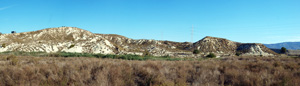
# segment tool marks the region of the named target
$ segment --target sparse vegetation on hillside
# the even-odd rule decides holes
[[[65,86],[69,85],[80,86],[205,86],[209,85],[214,86],[288,86],[296,86],[300,84],[300,58],[251,58],[253,57],[215,59],[211,59],[198,61],[133,61],[113,59],[104,59],[80,57],[76,58],[50,57],[17,56],[0,54],[0,86],[18,86],[22,85],[35,86]],[[13,60],[12,58],[18,58],[18,61],[12,64]]]
[[[144,56],[134,55],[129,54],[125,55],[116,55],[108,54],[106,55],[102,54],[98,54],[82,53],[77,53],[61,52],[54,53],[38,52],[13,52],[7,51],[9,52],[4,52],[0,53],[0,54],[5,55],[9,55],[24,56],[28,56],[45,57],[86,57],[103,58],[117,59],[132,60],[162,60],[171,61],[188,60],[197,60],[199,59],[188,58],[176,58],[168,56],[160,56],[162,57],[157,56],[145,55]],[[200,59],[202,58],[198,58]]]

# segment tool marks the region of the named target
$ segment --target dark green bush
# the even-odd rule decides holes
[[[281,53],[285,54],[287,50],[285,47],[282,47],[281,49]]]
[[[4,48],[6,47],[6,44],[4,44],[0,45]]]
[[[238,52],[234,55],[239,56],[242,54]]]
[[[205,57],[211,58],[215,58],[217,56],[213,53],[211,53]]]
[[[199,54],[201,52],[199,50],[195,49],[193,52],[193,54]]]
[[[76,45],[73,44],[68,47],[69,49],[74,47]]]

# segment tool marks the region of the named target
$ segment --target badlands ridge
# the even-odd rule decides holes
[[[155,40],[148,40],[142,39],[136,40],[128,38],[123,36],[112,34],[96,34],[79,28],[73,27],[60,27],[56,28],[49,28],[41,30],[36,31],[19,33],[5,34],[0,35],[0,52],[11,51],[39,52],[46,52],[50,53],[55,52],[65,52],[88,53],[115,54],[131,54],[140,55],[149,54],[155,56],[163,56],[186,57],[202,57],[210,53],[214,53],[218,56],[232,56],[239,52],[241,55],[262,56],[273,56],[278,54],[261,44],[257,43],[244,43],[234,42],[226,39],[213,37],[208,36],[194,43],[184,42],[161,41]],[[195,54],[191,53],[197,48],[200,52],[199,54]]]

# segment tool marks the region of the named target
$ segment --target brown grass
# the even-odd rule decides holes
[[[35,86],[39,85],[44,86],[64,86],[68,85],[77,86],[209,86],[217,86],[221,85],[226,86],[283,86],[296,86],[300,84],[300,59],[290,58],[268,58],[270,57],[263,58],[255,57],[242,58],[238,57],[234,58],[218,59],[209,59],[198,61],[134,61],[110,59],[103,59],[82,57],[78,58],[68,58],[46,57],[34,57],[14,56],[0,55],[0,86]]]

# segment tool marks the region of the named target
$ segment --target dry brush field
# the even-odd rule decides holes
[[[296,58],[276,58],[264,57],[266,58],[258,57],[240,57],[217,59],[206,59],[198,61],[153,61],[149,60],[145,61],[130,60],[110,59],[83,57],[70,57],[66,58],[62,57],[40,57],[24,56],[4,55],[0,55],[0,86],[70,86],[144,86],[295,86],[300,85],[300,59]]]

